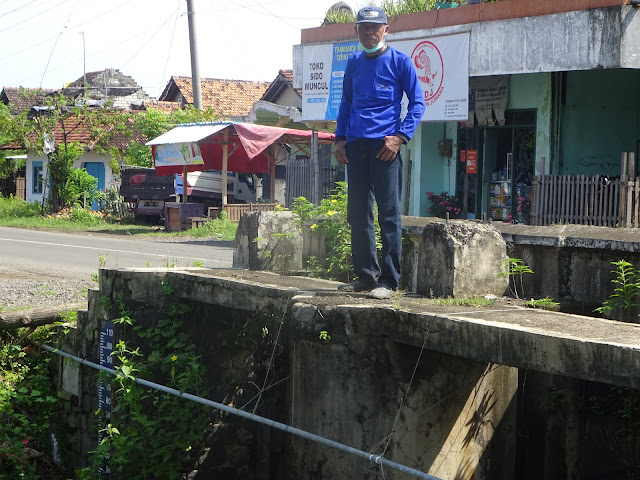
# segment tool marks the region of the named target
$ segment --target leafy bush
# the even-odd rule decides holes
[[[68,202],[73,205],[84,207],[91,204],[92,201],[97,198],[98,186],[98,179],[91,175],[84,169],[74,169],[70,172],[68,188],[67,187],[68,197]],[[86,193],[86,206],[85,203],[85,191]]]
[[[612,283],[617,285],[612,295],[601,306],[594,310],[611,319],[615,313],[621,313],[623,321],[632,322],[631,311],[639,306],[638,301],[638,295],[640,292],[640,272],[630,263],[624,260],[611,263],[617,268],[611,272],[614,276]]]
[[[71,210],[71,221],[82,224],[88,226],[94,226],[98,225],[103,222],[102,217],[98,214],[87,209],[76,207]]]
[[[322,260],[314,258],[309,260],[307,267],[314,276],[344,281],[349,281],[352,273],[351,240],[351,229],[347,222],[347,182],[337,182],[337,187],[334,193],[327,199],[323,199],[317,207],[303,197],[294,198],[291,210],[299,216],[301,225],[308,225],[312,234],[317,233],[323,235],[326,249],[326,258]],[[379,251],[381,247],[378,220],[375,220],[376,244]]]
[[[433,216],[445,218],[447,213],[451,216],[456,216],[460,214],[462,210],[462,206],[459,198],[455,196],[449,195],[446,191],[438,194],[431,192],[427,192],[427,199],[431,202],[431,206],[428,210]]]
[[[0,197],[0,218],[6,219],[10,218],[42,216],[42,208],[40,204],[36,202],[32,203],[28,203],[20,198],[12,197]]]
[[[49,377],[49,365],[51,358],[47,352],[41,352],[32,347],[22,347],[19,343],[19,336],[5,331],[0,337],[0,478],[5,479],[19,478],[29,480],[70,478],[54,462],[64,460],[68,457],[62,431],[60,415],[61,408],[56,391]],[[40,327],[33,336],[42,339],[43,333],[49,330],[45,327]],[[53,448],[52,431],[56,442],[56,449]]]

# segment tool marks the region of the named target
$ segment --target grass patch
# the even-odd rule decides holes
[[[494,305],[495,300],[490,298],[489,299],[481,296],[476,296],[472,297],[457,298],[449,297],[429,299],[424,299],[427,303],[432,305],[447,306],[481,307],[489,307]]]
[[[546,297],[542,299],[530,299],[530,301],[525,302],[524,306],[531,308],[536,308],[554,311],[560,311],[560,304],[549,297]]]
[[[8,198],[0,197],[0,227],[10,227],[82,232],[83,231],[129,236],[138,235],[191,237],[212,237],[224,241],[231,241],[235,239],[237,224],[225,219],[215,219],[200,228],[168,233],[156,226],[136,224],[131,220],[118,218],[101,212],[95,212],[79,208],[66,209],[57,214],[51,215],[46,214],[39,203],[29,203],[17,198]]]

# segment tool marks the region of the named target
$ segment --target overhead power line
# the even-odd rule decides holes
[[[0,30],[0,33],[9,30],[14,27],[33,19],[34,18],[61,6],[61,5],[70,1],[72,0],[62,0],[62,1],[55,5],[32,16],[14,24],[6,28]]]

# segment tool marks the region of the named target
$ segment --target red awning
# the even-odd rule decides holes
[[[154,158],[155,163],[155,146],[160,145],[184,143],[198,143],[205,164],[193,165],[186,165],[187,171],[206,170],[222,170],[223,146],[223,140],[226,133],[228,137],[228,171],[239,173],[269,173],[271,161],[275,161],[266,150],[271,145],[295,145],[301,148],[305,146],[310,147],[313,131],[292,129],[245,123],[225,122],[204,123],[180,125],[146,144],[153,146]],[[183,172],[184,165],[174,165],[170,166],[156,166],[158,175],[165,175]],[[326,132],[318,132],[318,143],[334,143],[334,134]]]

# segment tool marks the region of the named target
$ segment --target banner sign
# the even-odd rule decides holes
[[[410,56],[423,90],[427,108],[421,121],[467,121],[469,111],[468,105],[469,97],[468,76],[469,32],[452,35],[424,39],[393,41],[388,42],[390,46]],[[336,120],[342,94],[342,81],[349,56],[360,48],[358,42],[344,42],[333,44],[303,46],[303,95],[302,120]]]
[[[466,150],[466,173],[473,174],[477,173],[477,150]]]
[[[160,167],[197,164],[203,165],[204,164],[199,145],[195,143],[181,143],[177,144],[160,144],[155,146],[155,167]]]
[[[509,89],[509,78],[506,74],[501,76],[475,77],[470,79],[470,94],[471,100],[469,104],[469,118],[468,120],[471,125],[476,125],[475,119],[478,125],[482,126],[505,125],[505,111],[507,106]]]

